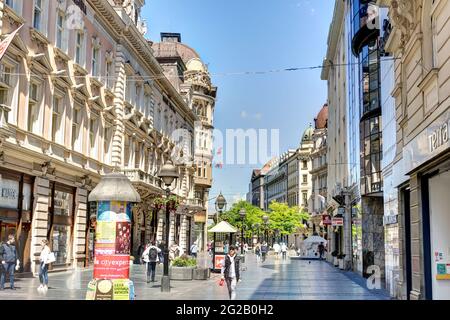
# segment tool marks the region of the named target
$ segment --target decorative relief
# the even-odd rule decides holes
[[[400,46],[402,48],[406,45],[410,38],[415,26],[414,11],[414,1],[408,0],[392,0],[391,3],[390,17],[391,17],[394,28],[399,28],[401,33]]]

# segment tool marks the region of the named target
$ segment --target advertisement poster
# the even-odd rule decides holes
[[[437,266],[437,272],[436,279],[439,280],[450,280],[450,263],[438,263]]]
[[[116,248],[115,253],[118,254],[130,254],[131,240],[131,224],[127,222],[117,222],[116,225],[116,230],[115,235],[116,233],[115,246],[116,244],[115,250]]]
[[[86,300],[95,300],[96,286],[96,280],[91,280],[88,285],[88,287],[86,295]]]
[[[120,222],[131,222],[131,205],[126,202],[115,201],[111,201],[111,211],[116,213],[115,214],[115,221]]]
[[[329,215],[323,215],[323,225],[326,226],[332,225],[331,216]]]
[[[99,203],[98,201],[97,214],[97,221],[113,221],[113,217],[111,216],[110,203],[109,201],[100,201]]]
[[[130,300],[130,290],[129,283],[130,283],[129,279],[115,279],[117,280],[113,280],[113,299],[116,300]]]
[[[95,248],[95,255],[114,255],[116,250],[115,249],[115,243],[96,243]]]
[[[110,280],[101,280],[97,282],[95,300],[113,300],[113,282]]]
[[[116,239],[116,223],[114,222],[110,222],[100,221],[97,223],[96,232],[96,244],[101,243],[114,243]]]
[[[215,255],[214,268],[217,269],[221,269],[224,264],[225,256],[226,255]]]
[[[342,218],[332,218],[332,226],[343,226],[343,223],[344,219]]]
[[[129,255],[100,255],[95,257],[94,264],[94,279],[126,279],[129,277],[130,259]]]

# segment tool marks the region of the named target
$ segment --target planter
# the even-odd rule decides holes
[[[193,272],[195,268],[193,267],[175,267],[171,266],[169,270],[170,279],[173,280],[180,280],[182,281],[187,280],[192,280],[193,278]]]
[[[197,269],[193,269],[193,279],[196,280],[205,280],[209,279],[210,275],[210,269],[206,268],[195,268]]]
[[[344,270],[344,259],[338,259],[339,265],[339,269]]]
[[[333,257],[333,264],[336,268],[337,267],[339,266],[339,262],[337,257]]]

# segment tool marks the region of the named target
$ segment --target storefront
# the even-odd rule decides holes
[[[407,199],[410,203],[410,229],[411,235],[410,239],[405,239],[411,244],[411,255],[405,259],[411,261],[411,274],[412,282],[410,295],[412,299],[432,299],[437,300],[450,299],[450,233],[448,232],[450,224],[450,215],[448,209],[450,205],[449,191],[450,183],[450,141],[449,137],[450,111],[445,112],[405,147],[403,156],[407,165],[410,189],[409,197]]]
[[[50,182],[49,195],[48,222],[47,235],[49,242],[50,249],[54,252],[56,260],[51,266],[50,270],[57,269],[64,269],[71,266],[72,249],[72,241],[74,226],[74,202],[75,188],[52,182]]]
[[[32,200],[33,186],[33,177],[24,174],[0,168],[0,241],[6,241],[9,235],[15,235],[17,249],[21,265],[19,272],[31,272],[31,267],[30,253],[31,239]]]

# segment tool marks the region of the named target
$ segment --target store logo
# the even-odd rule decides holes
[[[17,190],[9,188],[2,188],[1,193],[2,198],[15,199],[18,197],[18,193]]]
[[[449,139],[449,133],[448,131],[449,123],[447,122],[434,131],[433,131],[431,135],[429,135],[429,140],[430,152],[433,152],[445,144],[448,143]]]
[[[370,274],[370,277],[366,280],[366,285],[369,290],[381,289],[381,270],[379,266],[375,265],[372,265],[367,268],[367,274]]]

